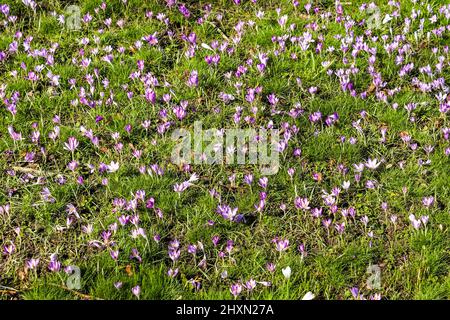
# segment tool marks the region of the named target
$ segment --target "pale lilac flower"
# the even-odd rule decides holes
[[[168,254],[170,259],[175,262],[176,261],[179,259],[180,255],[180,250],[174,249],[170,249],[172,250],[169,250]]]
[[[310,204],[308,199],[306,198],[304,198],[296,197],[294,201],[295,207],[299,209],[305,210],[309,210],[310,209],[309,204]]]
[[[196,70],[192,70],[190,74],[188,79],[187,84],[190,87],[197,87],[198,85],[198,72]]]
[[[169,277],[174,278],[177,276],[179,271],[178,268],[174,269],[170,268],[167,273]]]
[[[301,300],[313,300],[315,296],[312,292],[308,291],[310,292],[308,292],[303,296]]]
[[[111,161],[110,165],[107,165],[107,172],[109,173],[113,173],[119,170],[119,166],[120,167],[118,162]]]
[[[11,243],[8,245],[4,245],[3,248],[3,254],[6,255],[11,255],[16,249],[16,248],[13,242],[9,242]]]
[[[31,259],[26,262],[26,267],[31,270],[36,269],[39,263],[39,260],[41,259],[35,259],[33,258]]]
[[[119,251],[120,250],[110,250],[110,254],[113,260],[117,260],[118,259]]]
[[[141,294],[141,289],[139,285],[137,285],[131,289],[133,295],[136,296],[139,300],[140,292]]]
[[[23,140],[21,133],[19,133],[15,132],[12,126],[8,126],[8,131],[12,139],[15,141]]]
[[[135,259],[140,263],[142,262],[142,258],[140,256],[139,252],[136,248],[132,248],[131,251],[130,259]]]
[[[291,277],[292,270],[291,269],[288,265],[286,268],[282,269],[282,273],[285,278],[288,279]]]
[[[73,215],[77,218],[79,219],[80,217],[78,213],[77,208],[72,204],[70,203],[66,205],[66,211],[68,215],[69,216]]]
[[[47,202],[54,203],[55,201],[55,199],[51,194],[48,188],[46,187],[44,187],[41,193],[42,199]]]
[[[236,284],[231,285],[230,290],[231,293],[235,298],[241,293],[242,289],[242,285],[240,283],[236,283]]]
[[[430,197],[424,197],[422,200],[422,204],[427,208],[428,208],[433,205],[433,204],[435,200],[433,196],[428,196]]]
[[[74,152],[77,148],[79,144],[78,140],[74,137],[69,137],[68,140],[68,142],[64,143],[64,149],[70,151],[70,152]]]
[[[335,224],[335,228],[339,234],[342,234],[344,232],[345,228],[345,222],[340,223],[342,224],[337,223]]]
[[[189,186],[186,182],[182,182],[184,183],[177,183],[173,186],[173,190],[178,193],[180,193],[186,190]]]
[[[49,261],[48,269],[53,272],[59,272],[61,268],[61,264],[57,259],[55,254],[52,254],[50,258],[50,263]]]
[[[188,245],[187,252],[193,255],[195,255],[197,251],[197,246],[193,244],[189,244],[191,245]]]

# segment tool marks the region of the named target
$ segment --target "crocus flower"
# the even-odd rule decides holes
[[[193,286],[194,290],[198,291],[199,290],[201,289],[202,285],[200,281],[195,279],[191,279],[187,281]]]
[[[197,87],[198,85],[198,72],[195,70],[193,70],[190,74],[188,79],[187,84],[189,87]]]
[[[373,159],[369,158],[365,164],[366,167],[370,169],[374,170],[382,163],[377,160],[378,159]]]
[[[77,148],[79,144],[78,140],[74,137],[69,137],[68,140],[68,142],[64,143],[64,149],[70,151],[70,152],[74,152]]]
[[[352,295],[355,299],[359,299],[360,297],[359,293],[359,289],[356,287],[354,287],[350,289],[350,291]]]
[[[187,249],[188,253],[192,253],[190,254],[195,255],[197,251],[197,246],[193,244],[189,244]]]
[[[52,255],[51,260],[49,263],[48,268],[50,271],[55,272],[59,272],[61,268],[61,264],[58,260],[57,262],[56,256]]]
[[[176,277],[179,271],[178,268],[174,269],[170,268],[168,271],[168,273],[167,273],[169,277],[174,278]]]
[[[276,267],[276,265],[272,263],[268,263],[266,264],[266,268],[269,272],[273,273],[275,271]]]
[[[277,240],[275,241],[276,245],[276,250],[280,252],[282,252],[288,249],[289,245],[289,240],[287,239],[280,239],[282,240]]]
[[[215,248],[216,247],[220,239],[221,238],[217,235],[216,235],[212,237],[212,241]]]
[[[151,197],[147,200],[146,204],[146,208],[150,209],[154,208],[155,201],[153,197]]]
[[[282,273],[285,278],[288,279],[291,277],[291,273],[292,273],[291,269],[288,265],[286,268],[282,269]]]
[[[8,131],[11,137],[14,141],[18,141],[23,139],[21,133],[15,132],[12,126],[8,126]]]
[[[232,240],[227,240],[226,249],[226,250],[230,255],[234,247],[234,241]]]
[[[266,189],[268,184],[268,178],[266,177],[261,178],[259,180],[259,184],[262,188]]]
[[[117,162],[111,161],[110,165],[107,165],[107,172],[112,173],[116,172],[119,168],[119,163]]]
[[[174,261],[174,262],[178,260],[180,256],[180,250],[174,249],[170,249],[168,253],[171,260]]]
[[[421,224],[421,220],[416,219],[416,217],[412,214],[409,215],[409,219],[411,222],[413,227],[417,230],[419,229]]]
[[[118,259],[119,251],[120,250],[112,250],[111,249],[110,254],[113,260],[117,260]]]
[[[434,201],[434,197],[432,196],[428,196],[430,197],[424,197],[422,200],[422,204],[427,208],[428,208],[433,205]]]
[[[245,285],[246,288],[250,291],[251,291],[255,288],[257,283],[256,282],[255,280],[251,279],[247,281]]]
[[[236,284],[231,285],[230,290],[231,293],[235,298],[241,293],[242,289],[242,285],[240,283],[236,283]]]
[[[311,293],[310,291],[306,293],[302,298],[302,300],[313,300],[315,296],[312,292]]]
[[[39,263],[39,260],[41,259],[35,259],[33,258],[29,260],[26,263],[26,267],[31,270],[36,269]]]
[[[6,255],[10,255],[14,252],[16,248],[14,244],[14,243],[11,242],[9,245],[4,245],[3,248],[3,254]]]
[[[342,234],[344,232],[345,228],[345,222],[341,223],[340,224],[338,223],[335,224],[335,228],[339,234]]]
[[[131,252],[130,259],[135,259],[139,262],[142,262],[142,258],[140,257],[139,252],[136,248],[132,248]]]
[[[309,200],[306,198],[304,198],[296,197],[294,201],[295,207],[299,209],[305,210],[309,210],[310,209],[309,204]]]

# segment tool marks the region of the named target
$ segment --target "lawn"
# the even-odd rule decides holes
[[[441,1],[364,1],[242,0],[183,1],[179,0],[114,0],[108,1],[0,0],[0,299],[290,299],[450,299],[450,100],[448,82],[450,78],[450,6]],[[249,160],[252,146],[260,146],[263,132],[271,132],[270,173],[260,157],[256,163]],[[232,129],[258,133],[228,149],[221,137],[229,137]],[[182,139],[173,136],[181,131],[190,138],[187,158],[177,162],[173,156]],[[234,154],[247,156],[244,161],[224,161]],[[217,157],[212,163],[205,152],[209,145]],[[218,142],[208,144],[208,131]]]

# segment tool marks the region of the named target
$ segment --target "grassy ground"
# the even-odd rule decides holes
[[[42,0],[33,9],[33,3],[2,0],[0,47],[0,273],[0,297],[4,299],[300,299],[309,291],[319,299],[450,299],[450,184],[449,101],[448,97],[450,8],[437,1],[386,3],[368,12],[359,0],[335,6],[334,1],[314,1],[310,7],[290,1],[217,1],[207,2],[155,1],[80,1],[81,30],[69,30],[59,16],[65,14],[66,1]],[[199,119],[205,128],[266,128],[271,120],[287,144],[280,156],[280,170],[262,186],[257,165],[205,165],[177,166],[169,161],[174,144],[170,133],[177,128],[191,129]],[[241,222],[226,220],[216,212],[220,204],[236,208],[245,219]],[[70,265],[81,269],[81,288],[70,287]],[[175,192],[173,187],[197,173],[199,180],[182,192]],[[380,269],[380,287],[369,288],[367,282],[379,275],[366,272],[372,264]],[[72,152],[64,145],[74,136],[79,143]],[[194,70],[198,72],[198,85],[188,83]],[[281,240],[290,240],[286,250],[276,250]],[[298,198],[309,200],[309,208],[300,208]],[[204,59],[216,55],[221,59],[216,65]],[[370,25],[378,9],[381,24]],[[185,106],[183,118],[173,110],[181,105]],[[252,184],[244,183],[244,175],[253,174]],[[248,89],[261,88],[251,100]],[[316,122],[310,119],[317,110],[322,114]],[[369,157],[381,163],[372,169]],[[278,103],[271,103],[270,94],[277,96]],[[235,98],[229,102],[224,97],[227,93]],[[256,209],[263,197],[264,209]],[[335,112],[339,120],[329,122]]]

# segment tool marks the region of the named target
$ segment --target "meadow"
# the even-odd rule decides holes
[[[75,1],[0,0],[0,299],[318,299],[450,299],[450,99],[448,82],[450,78],[450,5],[442,1],[415,0],[397,1],[221,0],[199,1],[163,0],[87,0]],[[177,142],[171,134],[180,128],[193,133],[197,120],[207,129],[268,129],[279,129],[277,172],[265,175],[259,163],[174,163],[171,158]],[[253,141],[222,150],[225,155],[247,152]]]

